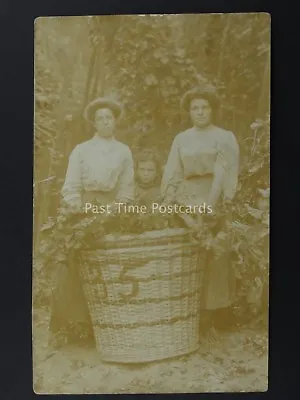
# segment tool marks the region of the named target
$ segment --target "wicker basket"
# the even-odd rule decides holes
[[[129,363],[143,363],[183,355],[197,350],[199,336],[199,297],[201,286],[202,264],[198,260],[198,245],[190,240],[189,232],[185,229],[168,229],[137,235],[106,236],[102,249],[81,252],[81,272],[85,294],[93,323],[97,348],[103,360],[112,362]]]

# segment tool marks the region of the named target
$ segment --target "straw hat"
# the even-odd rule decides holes
[[[113,113],[116,119],[118,119],[122,113],[123,109],[121,105],[121,104],[116,101],[106,97],[99,97],[94,100],[87,105],[84,111],[84,117],[87,121],[92,122],[94,122],[94,117],[97,110],[102,108],[106,108],[110,109]]]

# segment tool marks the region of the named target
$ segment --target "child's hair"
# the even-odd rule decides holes
[[[152,148],[144,148],[140,150],[137,154],[135,161],[135,166],[136,170],[138,169],[139,165],[140,162],[151,161],[155,162],[156,168],[156,181],[160,181],[160,180],[162,176],[162,172],[163,168],[162,169],[162,164],[159,153],[158,152],[155,148],[151,147]]]

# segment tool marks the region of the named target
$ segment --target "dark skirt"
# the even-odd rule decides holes
[[[73,251],[68,254],[68,260],[66,264],[61,264],[56,279],[56,285],[52,295],[50,327],[50,332],[55,335],[63,336],[64,342],[81,342],[93,340],[93,331],[92,324],[79,273],[79,264],[76,256],[76,252]]]
[[[57,274],[55,287],[52,294],[51,305],[51,313],[50,326],[51,340],[57,337],[59,342],[94,342],[93,329],[92,322],[84,292],[79,270],[80,266],[79,255],[80,250],[71,250],[67,256],[67,263],[61,264]],[[82,203],[99,200],[105,205],[113,202],[115,198],[115,192],[104,193],[102,192],[86,192],[83,196]]]
[[[222,252],[218,257],[213,250],[203,250],[204,254],[203,260],[204,264],[203,266],[204,270],[202,286],[201,307],[207,310],[216,310],[231,307],[234,302],[236,295],[236,276],[233,264],[231,248],[231,241],[228,235],[222,244],[223,247]],[[229,213],[226,217],[221,218],[214,233],[216,234],[223,230],[226,234],[226,223],[232,221],[232,217]]]
[[[216,259],[210,250],[206,252],[202,285],[201,308],[208,310],[216,310],[231,307],[235,299],[236,289],[236,279],[235,274],[230,257],[231,253],[229,248],[225,248],[223,254],[220,258]]]

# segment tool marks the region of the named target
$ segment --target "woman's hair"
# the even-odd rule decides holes
[[[144,162],[151,161],[155,163],[156,167],[156,178],[157,180],[161,179],[163,167],[162,169],[162,162],[160,156],[158,152],[155,148],[145,148],[140,150],[137,154],[135,158],[135,166],[136,170],[138,169],[139,165],[140,162]]]
[[[108,98],[102,97],[103,98],[98,98],[94,100],[88,104],[84,111],[84,117],[87,121],[92,122],[94,121],[96,111],[102,108],[106,108],[110,109],[113,113],[115,118],[118,119],[121,115],[123,111],[122,105],[116,101]]]
[[[195,99],[203,99],[207,100],[211,107],[214,111],[218,108],[219,104],[219,99],[216,92],[216,88],[213,85],[209,84],[204,84],[196,87],[186,92],[183,96],[181,100],[181,107],[187,112],[189,112],[190,108],[191,101]]]

